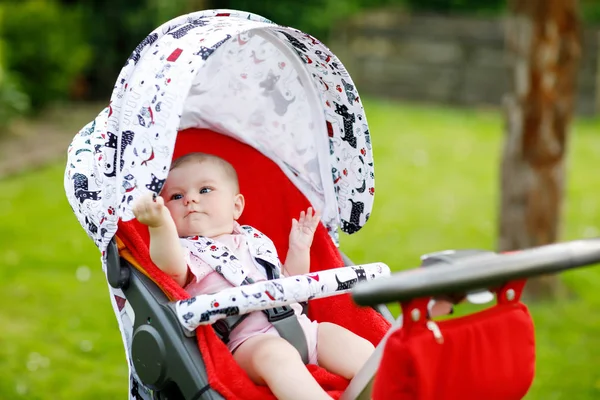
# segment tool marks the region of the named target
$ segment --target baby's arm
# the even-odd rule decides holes
[[[188,268],[183,255],[182,249],[177,232],[175,224],[167,208],[165,207],[163,198],[159,196],[154,198],[153,194],[149,193],[140,197],[133,205],[132,209],[135,216],[139,222],[148,226],[150,235],[150,257],[157,267],[172,277],[179,285],[184,286],[187,279]]]
[[[298,220],[292,219],[292,226],[289,239],[289,247],[285,263],[283,267],[284,274],[288,276],[304,274],[308,273],[310,268],[310,249],[314,235],[320,220],[320,212],[313,213],[313,209],[309,207],[306,213],[302,211]]]

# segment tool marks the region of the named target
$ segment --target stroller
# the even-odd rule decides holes
[[[160,26],[141,42],[128,59],[117,80],[109,106],[75,136],[69,149],[64,181],[68,199],[80,223],[101,251],[103,269],[107,276],[111,300],[120,328],[130,369],[130,399],[265,399],[274,398],[268,388],[253,385],[209,324],[186,329],[181,320],[178,307],[191,296],[152,263],[149,256],[147,228],[134,220],[130,203],[144,192],[160,193],[173,159],[196,150],[222,157],[234,166],[248,204],[239,223],[254,226],[271,238],[283,260],[292,217],[310,205],[323,213],[311,250],[311,274],[353,264],[338,248],[338,229],[352,235],[367,222],[373,204],[374,179],[370,132],[358,92],[340,60],[316,38],[292,28],[280,26],[254,14],[230,10],[208,10],[178,17]],[[533,325],[526,308],[519,302],[521,282],[497,288],[499,304],[475,315],[436,323],[427,319],[428,296],[402,303],[406,314],[396,322],[385,306],[358,307],[348,293],[310,301],[307,313],[312,320],[338,323],[372,342],[378,348],[362,373],[349,382],[313,364],[306,367],[333,398],[472,399],[515,399],[524,397],[533,379],[534,363]],[[344,286],[345,293],[361,280],[357,277]]]

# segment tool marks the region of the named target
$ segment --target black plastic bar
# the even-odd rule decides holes
[[[506,254],[498,254],[486,257],[475,257],[457,261],[451,265],[442,264],[395,273],[390,277],[357,285],[352,292],[353,300],[360,305],[369,306],[445,294],[464,293],[480,289],[494,288],[508,281],[559,272],[573,268],[600,263],[600,237],[548,245]]]

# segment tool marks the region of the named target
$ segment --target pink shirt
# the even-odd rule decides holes
[[[233,286],[220,274],[215,271],[212,267],[196,257],[192,256],[192,259],[187,260],[188,265],[195,278],[186,288],[191,295],[214,293]],[[256,267],[249,250],[244,235],[235,233],[222,235],[211,238],[223,244],[240,260],[241,264],[247,267],[248,276],[256,281],[266,280],[265,276]]]
[[[188,258],[187,263],[195,279],[185,288],[190,295],[209,294],[234,286],[220,274],[214,271],[212,267],[196,257],[192,259]],[[266,333],[278,335],[276,330],[263,312],[252,312],[230,335],[230,340],[227,345],[231,353],[246,340],[253,336]],[[244,235],[233,233],[212,238],[228,247],[248,270],[248,276],[257,281],[267,280],[265,276],[261,273],[253,260]],[[302,313],[302,306],[296,303],[291,305],[295,312],[305,332],[309,346],[311,363],[316,363],[316,352],[317,324],[312,322]]]

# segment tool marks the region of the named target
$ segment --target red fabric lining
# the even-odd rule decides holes
[[[238,173],[241,191],[246,199],[246,207],[239,223],[253,225],[273,240],[281,259],[285,261],[291,219],[310,206],[308,201],[273,162],[254,149],[231,138],[207,130],[189,129],[179,133],[174,152],[174,159],[189,152],[200,151],[217,155],[230,162]],[[254,385],[244,372],[236,363],[224,344],[218,339],[211,327],[198,327],[197,334],[199,347],[206,365],[210,385],[227,399],[275,399],[268,388]],[[357,308],[348,294],[310,302],[309,315],[311,319],[321,322],[333,322],[343,326],[369,340],[376,345],[389,328],[389,323],[371,308]],[[184,299],[190,296],[151,262],[148,251],[149,235],[146,227],[134,220],[119,224],[118,236],[149,275],[172,299]],[[317,230],[311,250],[311,272],[342,266],[341,255],[331,241],[325,228],[321,225]],[[308,365],[309,369],[315,378],[334,398],[338,398],[348,384],[347,380],[314,365]]]
[[[423,322],[410,324],[392,334],[388,340],[378,373],[375,380],[372,398],[376,400],[396,399],[401,400],[469,400],[473,399],[502,400],[522,399],[533,381],[535,365],[534,327],[527,309],[522,303],[513,302],[498,305],[478,313],[460,318],[437,322],[444,339],[443,344],[438,344]]]

